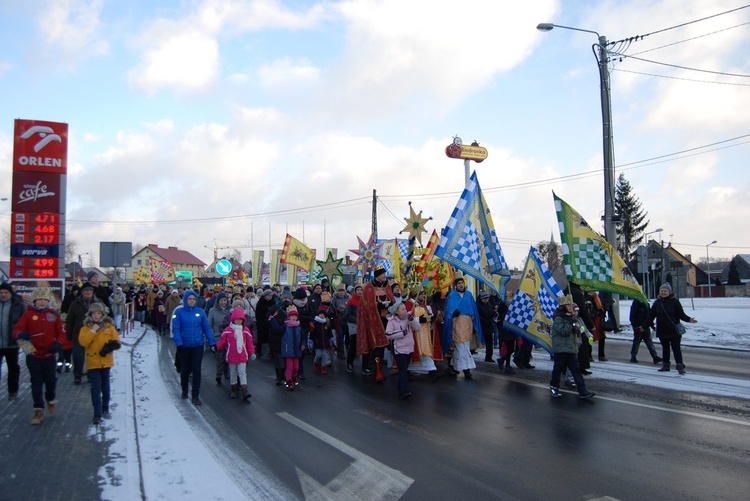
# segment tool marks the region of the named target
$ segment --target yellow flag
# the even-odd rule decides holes
[[[287,233],[280,261],[282,263],[293,265],[308,272],[310,271],[315,255],[313,251],[300,241],[288,234]]]

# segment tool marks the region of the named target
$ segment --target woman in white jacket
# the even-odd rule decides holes
[[[398,369],[398,389],[400,398],[407,399],[412,395],[409,389],[408,380],[408,367],[414,348],[414,332],[420,329],[419,320],[407,312],[405,304],[400,302],[389,308],[390,316],[385,331],[386,337],[393,342],[393,348],[394,356]]]

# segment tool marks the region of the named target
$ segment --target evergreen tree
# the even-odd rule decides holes
[[[741,280],[739,270],[737,266],[736,261],[733,259],[730,263],[728,273],[728,280],[727,285],[741,285]]]
[[[634,193],[630,184],[621,172],[618,178],[616,186],[614,205],[615,213],[620,216],[620,221],[615,223],[617,234],[617,250],[621,257],[627,262],[636,258],[636,252],[637,246],[643,242],[643,234],[648,225],[651,220],[646,220],[647,212],[643,211],[641,203]]]

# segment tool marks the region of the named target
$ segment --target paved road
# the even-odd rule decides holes
[[[252,404],[229,400],[227,386],[216,387],[211,378],[214,360],[205,356],[203,406],[199,408],[179,399],[177,376],[172,366],[167,339],[161,350],[163,379],[175,398],[160,404],[180,406],[182,414],[203,416],[192,421],[195,433],[224,440],[212,450],[232,474],[241,476],[249,463],[289,489],[279,497],[305,499],[594,499],[609,496],[615,499],[744,499],[750,485],[750,401],[594,379],[599,395],[591,402],[580,402],[572,392],[553,402],[546,393],[547,371],[521,371],[514,377],[499,375],[495,365],[481,363],[475,381],[445,378],[435,384],[424,378],[412,382],[414,397],[408,401],[398,400],[394,377],[381,386],[344,372],[338,362],[332,375],[305,381],[294,393],[275,386],[272,368],[268,359],[250,365],[249,373]],[[90,430],[91,409],[87,385],[74,386],[69,374],[62,374],[58,387],[62,410],[41,427],[30,427],[31,410],[27,370],[22,368],[21,398],[13,402],[0,399],[0,500],[31,499],[99,499],[101,492],[101,467],[110,462],[109,445]],[[746,378],[750,354],[688,348],[685,362],[696,371],[703,367]],[[628,342],[611,341],[608,346],[609,365],[629,359]],[[603,371],[597,361],[593,370]]]
[[[270,362],[264,359],[250,367],[251,405],[229,400],[227,387],[205,387],[201,411],[210,426],[238,441],[234,452],[250,461],[260,461],[300,499],[463,499],[593,499],[597,498],[632,499],[657,496],[661,499],[742,499],[750,486],[750,419],[718,418],[681,410],[679,406],[637,402],[604,396],[591,402],[578,400],[571,392],[559,400],[550,400],[543,385],[534,380],[549,377],[537,371],[525,371],[528,381],[500,376],[491,365],[473,381],[447,377],[435,384],[425,378],[412,382],[414,397],[408,401],[398,400],[394,377],[383,385],[363,381],[361,376],[344,373],[339,366],[330,376],[316,376],[291,393],[274,385]],[[165,374],[173,373],[165,354]]]

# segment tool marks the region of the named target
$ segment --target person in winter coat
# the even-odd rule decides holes
[[[171,330],[171,321],[174,310],[179,306],[181,302],[179,292],[175,287],[171,292],[166,299],[165,304],[165,312],[167,323],[167,327]],[[196,296],[196,303],[197,301],[197,294]]]
[[[284,322],[287,318],[285,312],[286,310],[274,305],[268,312],[268,317],[265,322],[269,324],[268,343],[274,365],[276,376],[276,386],[284,385],[286,381],[285,374],[286,365],[285,359],[282,355],[282,341],[286,331],[286,326]]]
[[[199,396],[201,381],[201,367],[204,349],[204,340],[208,342],[211,352],[216,353],[216,343],[204,310],[196,307],[197,295],[193,290],[187,290],[183,296],[183,307],[176,310],[171,319],[174,340],[180,362],[182,399],[188,399],[188,385],[192,375],[192,403],[197,406],[202,404]]]
[[[248,400],[251,395],[247,389],[247,361],[256,359],[252,335],[250,331],[245,325],[246,319],[244,309],[241,307],[232,309],[231,316],[231,324],[224,329],[217,344],[217,353],[222,352],[226,354],[226,362],[229,368],[231,387],[230,398],[235,399],[239,388],[241,392],[242,400]]]
[[[110,414],[109,410],[111,397],[110,384],[110,371],[114,364],[113,351],[121,349],[121,342],[111,317],[107,316],[108,310],[103,303],[93,303],[89,308],[79,335],[79,342],[86,350],[86,364],[91,388],[91,397],[94,413],[93,424],[98,425],[103,417],[109,418]]]
[[[346,341],[347,349],[347,355],[346,368],[347,372],[352,373],[354,360],[357,355],[357,311],[363,290],[362,286],[358,284],[353,289],[353,293],[349,301],[347,302],[344,314],[344,320],[347,326],[348,337]],[[363,373],[367,369],[363,359],[362,368]]]
[[[211,327],[215,341],[218,341],[221,336],[226,325],[221,325],[225,317],[231,314],[227,295],[222,292],[218,294],[215,305],[209,310],[207,315],[210,327]],[[229,380],[229,369],[226,362],[226,355],[217,346],[217,351],[215,355],[216,367],[215,381],[219,386],[222,381],[222,376]]]
[[[167,329],[166,302],[163,291],[159,290],[156,294],[156,297],[154,301],[153,313],[157,331],[162,336],[166,333]]]
[[[332,347],[332,343],[327,325],[328,321],[327,317],[328,307],[321,305],[313,321],[314,327],[311,331],[310,335],[313,342],[313,348],[315,352],[313,363],[313,372],[319,372],[323,375],[327,375],[327,370],[326,368],[329,363],[329,351]]]
[[[550,383],[550,393],[552,397],[558,398],[562,396],[559,390],[560,377],[566,370],[570,370],[581,399],[592,398],[595,394],[587,389],[584,379],[581,374],[578,362],[578,348],[583,334],[577,327],[577,316],[574,309],[572,295],[565,295],[559,299],[559,306],[554,313],[551,334],[552,345],[554,356],[554,363]]]
[[[310,301],[304,288],[300,287],[294,291],[293,296],[292,303],[298,311],[298,317],[302,331],[302,338],[306,341],[311,334],[313,327],[313,322],[318,310],[314,309]],[[308,351],[304,350],[299,360],[298,379],[307,379],[304,373],[303,363]]]
[[[7,383],[8,387],[8,399],[13,400],[17,398],[20,377],[19,348],[16,340],[12,334],[14,328],[26,310],[25,304],[22,298],[13,294],[13,290],[10,284],[3,282],[0,286],[0,374],[1,372],[3,358],[6,362],[8,371]]]
[[[397,385],[400,398],[406,399],[412,396],[409,386],[408,379],[408,368],[411,357],[415,347],[414,336],[414,332],[420,329],[420,321],[408,312],[404,303],[400,302],[391,306],[389,309],[390,316],[385,330],[386,337],[393,342],[393,350],[394,356],[398,369],[398,378]]]
[[[662,346],[662,366],[659,371],[670,371],[670,351],[673,351],[677,369],[680,374],[686,374],[681,349],[681,341],[682,335],[678,329],[682,328],[680,320],[692,323],[697,323],[696,319],[686,315],[680,302],[674,295],[670,283],[665,283],[660,287],[659,296],[652,305],[649,314],[649,322],[652,326],[655,319],[656,323],[656,333]]]
[[[485,345],[485,362],[493,362],[493,337],[494,333],[493,324],[497,309],[490,301],[490,294],[485,291],[480,291],[478,295],[479,302],[477,302],[477,307]]]
[[[281,350],[281,354],[285,361],[285,375],[286,386],[291,392],[299,383],[299,368],[300,362],[304,354],[307,350],[307,335],[303,333],[298,316],[298,312],[295,306],[291,305],[288,309],[283,323],[285,327],[285,331],[282,339]],[[278,322],[285,317],[278,315],[271,320]]]
[[[115,291],[109,298],[109,303],[112,309],[112,314],[114,318],[114,327],[119,331],[122,327],[122,318],[125,311],[127,299],[122,287],[117,286]]]
[[[268,319],[270,318],[269,311],[276,303],[273,291],[270,288],[262,292],[259,300],[256,306],[256,334],[254,341],[256,344],[256,354],[258,357],[262,357],[262,345],[268,342],[268,338],[270,326]]]
[[[633,300],[630,308],[629,319],[634,332],[630,363],[638,363],[637,356],[641,340],[645,343],[650,354],[651,354],[654,364],[662,363],[662,359],[657,353],[652,341],[649,316],[649,307],[648,303],[637,300]]]
[[[30,375],[34,414],[31,424],[38,425],[42,423],[44,412],[44,404],[46,399],[48,413],[53,414],[56,409],[56,385],[55,360],[65,338],[65,330],[61,318],[49,305],[51,298],[51,292],[45,288],[37,288],[32,295],[32,306],[24,312],[13,330],[14,339],[18,340],[27,353],[26,362]]]
[[[95,295],[95,291],[93,286],[88,282],[83,284],[79,293],[79,297],[72,303],[66,316],[65,323],[66,336],[73,344],[72,355],[73,365],[74,385],[81,385],[85,364],[85,350],[79,343],[78,337],[87,313],[91,304],[95,302],[102,302]]]

